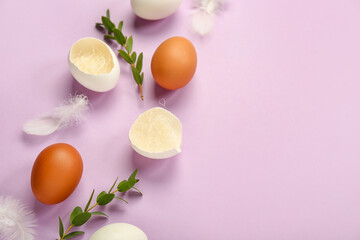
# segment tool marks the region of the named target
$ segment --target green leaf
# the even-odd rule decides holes
[[[141,77],[140,75],[141,79],[140,85],[141,84],[142,85],[143,84],[144,74],[145,73],[141,73]],[[139,181],[137,178],[136,183]]]
[[[131,57],[134,63],[136,60],[136,56],[137,58],[136,52],[133,52],[131,55]]]
[[[123,201],[128,204],[128,202],[124,199],[119,197],[115,197],[115,198]]]
[[[119,192],[124,192],[128,191],[131,187],[128,181],[126,180],[124,180],[118,184],[117,188]]]
[[[118,179],[118,177],[117,177],[114,183],[110,189],[108,193],[112,193],[111,192],[115,185]]]
[[[96,201],[98,204],[98,200],[103,196],[107,194],[105,191],[102,191],[97,197]]]
[[[97,203],[101,206],[105,205],[109,203],[114,199],[115,195],[111,193],[107,194],[106,194],[102,196],[98,199],[97,198]]]
[[[85,233],[82,231],[74,231],[76,232],[72,232],[66,235],[63,239],[67,239],[80,235]]]
[[[130,64],[133,64],[134,63],[132,59],[128,54],[129,53],[127,53],[123,50],[119,50],[119,52],[123,59]]]
[[[112,33],[114,28],[115,28],[115,25],[114,24],[109,18],[102,16],[102,22],[104,26],[108,31],[110,33]]]
[[[141,77],[139,71],[135,68],[137,67],[131,66],[132,71],[135,81],[138,85],[141,85]],[[128,183],[131,185],[132,184],[132,186],[130,188],[136,183],[135,180],[136,179],[132,179],[129,181],[128,179]],[[132,183],[133,181],[135,183]]]
[[[137,183],[136,179],[130,179],[132,180],[128,180],[129,186],[131,186],[131,188]],[[139,77],[140,79],[138,84],[141,85],[141,76]]]
[[[109,216],[104,213],[100,212],[91,212],[92,215],[99,215],[107,217]]]
[[[76,207],[75,207],[70,216],[70,223],[73,224],[73,221],[75,217],[82,213],[82,209],[78,206]]]
[[[84,212],[76,216],[75,217],[72,222],[73,225],[76,226],[80,226],[87,222],[91,216],[91,213],[87,212]]]
[[[64,233],[64,227],[61,219],[59,216],[59,234],[60,238],[62,238]]]
[[[143,196],[143,193],[138,189],[134,187],[131,188],[135,190],[142,196]]]
[[[130,54],[132,50],[133,46],[133,39],[131,35],[127,40],[126,45],[126,49],[128,52]]]
[[[130,176],[128,179],[128,181],[133,180],[135,180],[135,178],[137,174],[138,170],[136,169]]]
[[[103,23],[96,23],[96,26],[103,26]]]
[[[107,18],[111,19],[110,18],[110,13],[109,9],[107,9],[106,14]]]
[[[126,41],[125,37],[124,36],[121,31],[117,29],[113,29],[114,33],[114,36],[116,40],[120,45],[124,45]]]
[[[94,191],[96,190],[93,190],[90,198],[84,210],[85,211],[89,210],[88,209],[94,194]]]
[[[107,34],[103,36],[105,37],[103,38],[108,39],[114,39],[116,38],[112,35]]]
[[[141,72],[143,63],[143,53],[141,52],[138,57],[137,64],[136,62],[136,67],[139,72]]]
[[[120,21],[118,25],[118,30],[122,31],[123,23],[123,21]]]

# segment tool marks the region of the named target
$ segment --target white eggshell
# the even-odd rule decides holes
[[[115,224],[110,224],[103,227],[97,230],[89,239],[90,240],[148,240],[148,239],[145,233],[139,228],[133,225],[125,223],[113,223]]]
[[[73,76],[80,84],[89,89],[98,92],[105,92],[113,89],[119,80],[120,72],[120,66],[117,58],[112,49],[104,42],[96,38],[83,38],[74,43],[71,48],[69,53],[68,62],[70,70]]]
[[[182,132],[182,125],[179,119],[171,112],[161,107],[156,107],[148,110],[139,115],[131,127],[129,133],[129,137],[131,145],[136,152],[143,156],[154,159],[161,159],[173,157],[181,152]]]
[[[136,15],[144,19],[151,20],[156,20],[161,19],[167,17],[172,14],[178,9],[182,2],[182,0],[131,0],[131,4],[132,8]]]

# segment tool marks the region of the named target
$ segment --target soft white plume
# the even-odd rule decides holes
[[[0,240],[34,240],[34,236],[35,232],[34,230],[35,224],[35,214],[24,205],[18,200],[14,198],[7,196],[0,196]]]
[[[44,114],[36,118],[25,123],[23,127],[23,131],[28,134],[37,135],[48,135],[59,129],[67,127],[79,122],[83,119],[85,114],[89,109],[87,96],[83,95],[77,95],[72,97],[62,105],[56,108],[49,113]]]
[[[195,0],[195,11],[192,17],[192,25],[195,31],[202,35],[204,35],[208,33],[212,30],[216,13],[219,11],[226,1],[227,0]]]

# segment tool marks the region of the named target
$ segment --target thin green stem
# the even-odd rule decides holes
[[[98,205],[98,203],[95,204],[86,211],[87,212],[88,212]]]
[[[144,100],[142,86],[141,84],[138,84],[140,91],[142,101]],[[124,47],[129,57],[131,58],[131,53],[129,52],[127,52],[126,46],[127,45],[123,44],[120,46]],[[136,68],[135,63],[133,63],[129,65],[133,66],[132,67]]]
[[[73,226],[74,228],[74,225],[70,225],[70,226],[63,235],[60,239],[61,240],[65,239],[64,238],[70,230]]]
[[[60,240],[64,240],[64,238],[75,225],[71,224],[69,227],[60,239]],[[89,212],[98,205],[100,204],[96,203],[89,208],[84,212]],[[137,188],[133,187],[132,188],[134,189],[142,195],[142,193]],[[117,189],[113,191],[112,190],[111,194],[114,194],[119,191]],[[117,199],[119,199],[127,203],[128,202],[124,199],[120,198]]]

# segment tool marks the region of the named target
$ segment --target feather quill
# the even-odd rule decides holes
[[[23,127],[23,131],[28,134],[37,135],[48,135],[54,132],[59,129],[71,126],[72,125],[78,123],[83,120],[85,113],[89,110],[88,102],[88,98],[84,95],[77,95],[72,97],[62,105],[56,108],[52,111],[44,114],[36,118],[25,123]]]
[[[196,0],[195,3],[195,11],[192,17],[192,25],[195,31],[201,35],[205,35],[211,31],[213,27],[214,21],[215,16],[224,4],[225,4],[226,0]]]
[[[34,240],[35,230],[34,229],[36,220],[35,219],[35,214],[30,210],[22,203],[18,200],[14,198],[7,196],[0,196],[0,240]]]

